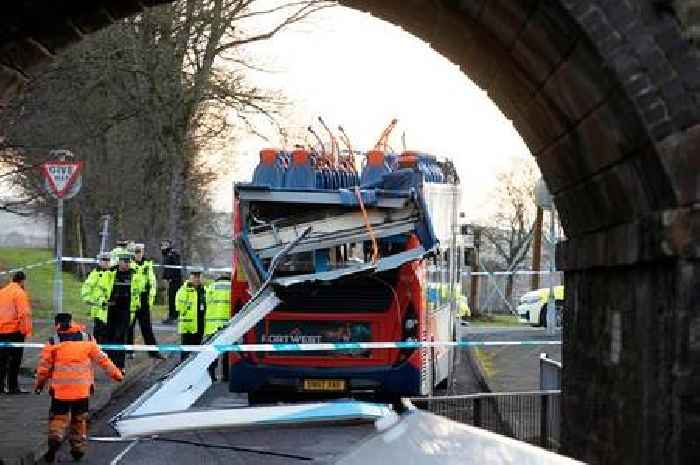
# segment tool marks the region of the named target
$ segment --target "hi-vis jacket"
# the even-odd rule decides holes
[[[131,321],[134,321],[136,311],[140,308],[140,297],[145,288],[145,279],[142,274],[138,274],[132,269],[129,270],[131,276],[130,289],[130,305]],[[99,286],[106,302],[108,302],[112,294],[116,277],[117,269],[116,267],[104,272],[99,281]]]
[[[5,334],[19,332],[25,336],[32,335],[32,320],[30,303],[27,293],[19,284],[12,282],[0,290],[0,334]]]
[[[154,307],[157,289],[157,280],[154,268],[154,262],[149,259],[145,259],[140,264],[135,261],[131,261],[131,267],[135,272],[135,274],[139,275],[143,278],[144,288],[142,292],[148,292],[148,303],[149,307]]]
[[[92,362],[98,363],[105,372],[116,381],[120,381],[124,378],[122,373],[99,348],[89,335],[83,333],[81,327],[73,325],[67,332],[59,332],[57,338],[51,338],[43,349],[38,363],[35,389],[42,389],[49,382],[51,396],[59,400],[72,401],[88,398],[93,391],[94,377]]]
[[[204,334],[208,336],[215,333],[228,322],[231,317],[231,282],[227,279],[221,279],[213,282],[206,287],[206,306]]]
[[[107,310],[106,303],[109,296],[105,296],[105,294],[100,286],[100,281],[104,273],[108,271],[98,267],[92,270],[81,287],[81,300],[90,305],[90,317],[100,320],[107,324]]]
[[[199,332],[198,323],[198,308],[202,302],[199,301],[197,289],[188,280],[181,286],[176,295],[176,309],[178,313],[178,334],[190,333],[195,334]]]

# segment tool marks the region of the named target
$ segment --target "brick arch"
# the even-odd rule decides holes
[[[651,0],[342,0],[343,4],[369,13],[398,25],[429,43],[484,89],[524,137],[553,193],[569,240],[559,247],[559,265],[566,270],[567,310],[565,314],[563,404],[565,451],[593,463],[689,463],[700,454],[696,439],[700,436],[700,277],[700,209],[700,62],[697,51],[683,35],[681,23],[674,8],[692,2]],[[139,12],[143,6],[168,0],[117,0],[54,2],[31,1],[31,8],[5,5],[0,30],[0,92],[9,95],[54,53],[116,19]]]

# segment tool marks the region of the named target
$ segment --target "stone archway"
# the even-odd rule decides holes
[[[560,266],[566,270],[567,303],[563,387],[564,451],[591,463],[690,463],[700,455],[700,245],[700,60],[698,51],[684,36],[674,5],[684,11],[686,2],[662,0],[342,0],[345,5],[367,11],[415,34],[456,64],[494,100],[524,137],[555,197],[569,241],[559,247]],[[54,53],[115,19],[139,12],[144,4],[164,3],[168,0],[103,0],[99,2],[44,2],[46,8],[14,6],[0,21],[0,91],[12,92]]]

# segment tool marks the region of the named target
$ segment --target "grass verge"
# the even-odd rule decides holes
[[[484,314],[483,313],[478,316],[469,318],[467,321],[471,324],[475,326],[522,326],[518,319],[515,315],[509,314],[505,315],[505,314],[492,315]]]
[[[33,318],[48,318],[52,315],[53,295],[53,283],[55,264],[51,263],[25,271],[27,278],[27,290],[31,299]],[[47,261],[53,258],[52,250],[42,249],[20,248],[0,248],[0,269],[4,270],[20,268],[25,266]],[[64,292],[63,305],[64,311],[73,313],[83,322],[88,315],[88,306],[80,300],[80,292],[81,282],[72,272],[62,272]],[[11,277],[7,275],[2,275],[2,283],[8,282]]]

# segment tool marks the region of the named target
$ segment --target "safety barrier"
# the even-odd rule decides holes
[[[115,351],[170,352],[286,352],[309,351],[344,351],[360,349],[408,349],[446,347],[459,347],[463,348],[493,346],[508,346],[561,345],[561,341],[555,340],[543,340],[541,341],[444,341],[423,342],[419,341],[411,342],[334,343],[300,344],[287,343],[281,344],[233,344],[221,345],[217,344],[189,345],[167,344],[145,345],[103,344],[99,346],[105,350]],[[39,349],[44,347],[44,343],[20,343],[0,342],[0,348],[30,348]]]
[[[412,403],[417,407],[462,423],[482,428],[551,450],[558,450],[560,442],[559,433],[560,411],[560,390],[544,391],[487,393],[420,398],[411,398]]]

